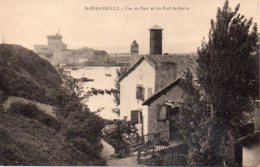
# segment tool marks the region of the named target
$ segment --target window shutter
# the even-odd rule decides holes
[[[145,90],[142,86],[141,89],[141,98],[139,99],[144,100],[144,94]]]
[[[131,122],[136,124],[137,122],[138,124],[138,111],[136,110],[132,110],[131,113]]]
[[[167,119],[167,114],[168,112],[167,111],[168,107],[166,106],[162,106],[160,110],[159,109],[158,118],[159,121],[163,121]]]
[[[136,99],[143,100],[144,100],[144,88],[141,86],[137,86],[136,89]]]
[[[137,85],[136,90],[136,99],[139,99],[139,87]]]
[[[142,112],[140,110],[138,113],[138,123],[143,123],[142,120]]]

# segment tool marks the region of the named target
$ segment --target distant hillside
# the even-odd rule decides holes
[[[22,46],[16,45],[0,44],[0,76],[1,80],[0,85],[0,90],[1,90],[9,95],[24,97],[29,99],[41,101],[45,101],[47,98],[47,94],[49,94],[51,90],[56,89],[60,86],[62,82],[61,78],[56,71],[51,65],[50,63],[40,57],[32,51],[24,48]]]
[[[106,165],[106,161],[100,157],[102,146],[100,143],[101,133],[103,126],[103,120],[89,111],[87,107],[81,104],[81,100],[74,91],[77,87],[76,81],[67,76],[58,74],[54,68],[45,60],[41,58],[30,50],[17,45],[0,44],[0,49],[0,165]]]

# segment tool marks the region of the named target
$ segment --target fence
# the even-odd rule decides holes
[[[142,138],[144,145],[144,146],[149,147],[153,147],[153,151],[157,151],[173,147],[183,144],[185,144],[184,143],[183,139],[179,133],[171,133],[167,130],[165,131],[160,131],[162,132],[148,134],[143,136]]]

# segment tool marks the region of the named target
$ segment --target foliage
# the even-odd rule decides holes
[[[72,106],[67,106],[73,110],[68,111],[68,116],[65,117],[61,114],[64,109],[60,109],[56,118],[44,113],[44,111],[39,110],[36,106],[28,104],[18,103],[12,103],[8,111],[1,113],[1,118],[5,120],[0,122],[3,126],[3,129],[9,134],[14,134],[8,139],[6,144],[0,146],[6,155],[0,158],[0,163],[5,164],[22,164],[26,165],[31,164],[39,164],[37,165],[49,164],[82,165],[104,165],[106,164],[105,160],[100,157],[102,146],[100,143],[101,130],[103,127],[103,120],[99,117],[86,110],[77,110],[76,107],[74,111]],[[37,147],[42,147],[41,144],[46,142],[50,143],[45,146],[48,151],[48,154]],[[14,135],[24,135],[24,137],[15,139]],[[79,105],[75,102],[70,104],[73,106],[77,106]],[[8,124],[11,128],[6,126],[6,121],[10,122]],[[74,155],[79,157],[72,159]],[[15,130],[16,133],[13,133],[11,129]],[[30,155],[34,153],[38,156]],[[34,145],[29,146],[31,142]],[[26,143],[27,139],[30,143]],[[63,159],[65,155],[67,159]],[[15,144],[18,143],[19,147]],[[14,124],[20,124],[18,126]],[[32,147],[31,149],[26,149]]]
[[[105,160],[99,156],[103,145],[100,144],[101,130],[103,127],[103,120],[98,116],[90,112],[86,105],[82,104],[79,95],[82,91],[76,80],[64,75],[59,76],[56,71],[46,60],[42,59],[31,51],[20,46],[14,45],[5,45],[0,45],[0,105],[0,164],[7,165],[106,165]],[[6,112],[3,111],[2,103],[10,96],[19,96],[34,101],[53,105],[57,109],[56,113],[56,117],[51,116],[40,110],[34,105],[19,103],[13,103]]]
[[[191,165],[216,165],[216,161],[212,157],[216,150],[212,150],[213,145],[217,139],[211,135],[212,130],[216,127],[212,126],[215,124],[215,118],[212,114],[212,106],[207,99],[202,89],[198,86],[194,85],[193,75],[189,72],[185,74],[185,79],[181,81],[181,86],[185,92],[184,96],[183,103],[180,103],[180,111],[177,119],[176,124],[189,147],[188,163]],[[231,148],[226,147],[220,149],[218,153],[224,157],[225,156],[226,158],[230,157],[231,153],[225,154],[225,150],[231,150]],[[226,141],[221,140],[222,145],[226,145]],[[226,131],[224,128],[220,128],[221,131]],[[231,136],[226,136],[230,140]]]
[[[32,104],[27,104],[16,102],[14,103],[12,103],[7,112],[9,112],[19,114],[28,118],[37,120],[42,123],[48,127],[50,127],[54,129],[59,130],[61,127],[61,123],[55,118],[54,117],[47,114],[45,112],[38,109],[37,106],[36,106]]]
[[[246,20],[243,15],[238,14],[239,4],[232,12],[227,0],[222,9],[219,8],[217,12],[216,21],[211,20],[211,28],[209,34],[209,42],[202,42],[201,48],[198,49],[198,67],[197,71],[199,87],[195,86],[192,78],[190,74],[186,74],[186,80],[182,84],[184,91],[187,92],[184,98],[184,102],[181,106],[180,118],[179,123],[183,135],[190,148],[189,155],[189,160],[192,165],[208,165],[235,166],[234,158],[232,153],[234,140],[239,137],[238,128],[245,123],[244,116],[252,111],[252,98],[256,98],[258,90],[258,74],[256,73],[258,66],[254,60],[259,59],[257,52],[257,25],[252,26],[252,19]]]
[[[63,126],[62,133],[66,138],[74,147],[82,152],[88,156],[91,163],[94,163],[91,165],[104,165],[106,164],[105,160],[100,157],[101,149],[102,151],[102,146],[100,143],[101,134],[101,130],[104,126],[104,122],[103,122],[102,118],[90,112],[86,105],[81,102],[83,100],[78,96],[82,93],[82,89],[77,85],[77,81],[70,77],[65,75],[62,76],[64,82],[63,86],[60,92],[55,96],[58,97],[56,102],[57,102],[61,108],[59,113],[63,120]]]
[[[24,97],[32,100],[36,100],[42,102],[48,103],[48,93],[57,88],[61,85],[62,81],[60,77],[56,71],[47,60],[41,58],[36,54],[32,51],[22,47],[18,45],[4,44],[0,44],[0,90],[4,91],[7,95],[11,96],[15,96]]]
[[[113,123],[116,125],[117,129],[111,133],[107,133],[104,137],[105,137],[104,139],[115,148],[115,153],[119,156],[117,157],[123,158],[129,156],[130,152],[130,145],[134,143],[132,142],[139,141],[138,134],[136,133],[137,131],[137,129],[133,126],[124,121],[119,121],[119,120]]]
[[[0,111],[0,164],[5,165],[84,165],[91,164],[91,161],[88,156],[81,152],[80,152],[67,141],[66,141],[65,137],[55,130],[45,125],[41,122],[37,120],[33,119],[13,113]]]
[[[129,70],[129,67],[127,66],[121,66],[120,69],[117,69],[117,80],[115,81],[115,85],[116,89],[118,89],[120,93],[120,85],[119,82],[118,82],[121,77]],[[114,101],[119,107],[120,103],[120,94],[118,93],[114,93]]]

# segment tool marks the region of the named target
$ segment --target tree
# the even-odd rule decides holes
[[[208,133],[211,128],[212,121],[211,117],[211,113],[210,106],[207,101],[203,95],[202,90],[194,85],[193,77],[191,73],[187,72],[184,77],[180,84],[181,88],[184,90],[183,103],[180,103],[180,110],[178,118],[176,124],[189,148],[188,163],[190,165],[206,165],[210,164],[209,143],[210,138]]]
[[[120,86],[118,81],[129,69],[129,67],[127,66],[122,66],[116,71],[117,73],[117,80],[115,82],[115,86],[117,90],[119,90],[120,93]],[[118,93],[114,93],[114,101],[118,107],[120,104],[120,94]]]
[[[240,5],[237,5],[233,12],[231,9],[227,0],[222,9],[218,8],[216,21],[211,20],[211,25],[208,42],[203,41],[201,46],[198,50],[198,67],[197,72],[198,82],[200,91],[194,91],[194,86],[187,81],[191,86],[184,86],[184,91],[188,90],[187,97],[181,107],[180,118],[185,117],[191,120],[185,123],[195,123],[194,127],[185,126],[183,119],[181,125],[191,131],[192,137],[200,141],[192,141],[192,139],[187,139],[191,151],[190,156],[190,161],[194,164],[213,165],[228,165],[235,166],[234,158],[230,156],[233,149],[234,140],[239,137],[238,128],[244,124],[244,115],[251,112],[253,108],[252,99],[257,97],[258,87],[258,77],[257,72],[258,66],[254,60],[259,58],[259,54],[257,54],[257,28],[256,24],[252,26],[252,19],[247,19],[238,13]],[[184,137],[189,137],[187,130],[183,130]],[[202,118],[198,118],[200,114]]]

